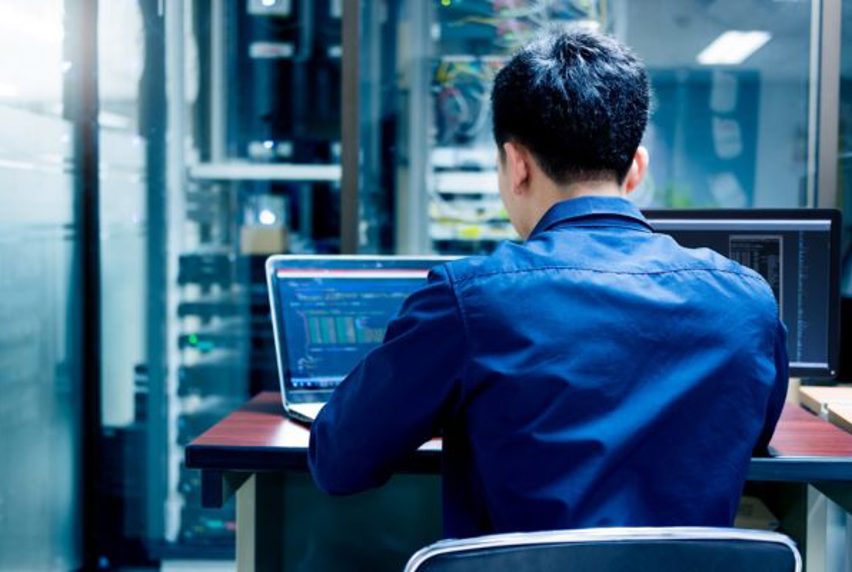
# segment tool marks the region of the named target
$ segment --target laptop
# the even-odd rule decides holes
[[[408,295],[425,284],[430,269],[453,258],[435,256],[413,257],[391,256],[318,256],[283,255],[270,257],[265,263],[282,399],[285,413],[295,420],[308,423],[313,421],[339,384],[367,353],[381,344],[388,324],[396,315]]]

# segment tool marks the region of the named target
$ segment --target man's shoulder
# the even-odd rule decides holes
[[[463,284],[474,280],[516,270],[522,266],[521,262],[525,256],[523,245],[507,241],[500,244],[490,255],[480,255],[465,257],[447,262],[440,267],[446,272],[452,283],[457,284]]]
[[[691,266],[720,274],[733,280],[760,285],[763,294],[772,295],[772,290],[764,277],[756,271],[742,264],[722,255],[711,249],[707,248],[690,249],[681,247],[683,251],[688,253],[691,259]]]
[[[525,243],[503,242],[490,255],[466,257],[451,261],[441,266],[449,281],[455,287],[461,287],[503,275],[540,269],[564,269],[572,271],[589,271],[579,274],[578,283],[582,283],[589,272],[618,275],[622,279],[628,275],[644,275],[659,276],[672,273],[693,276],[696,286],[703,285],[712,290],[723,289],[743,303],[753,303],[777,314],[775,297],[767,281],[758,273],[708,248],[684,248],[666,235],[655,235],[644,247],[633,249],[628,253],[620,251],[614,256],[612,250],[596,251],[598,245],[573,243],[571,248],[554,247],[552,242],[544,241]]]
[[[685,261],[684,270],[689,271],[695,269],[712,276],[712,291],[722,290],[728,292],[728,296],[714,296],[712,301],[719,304],[737,301],[740,306],[744,308],[748,307],[767,316],[778,316],[777,302],[771,286],[763,276],[754,270],[720,254],[708,248],[699,248],[695,249],[679,247],[685,255]],[[708,297],[713,293],[708,290]]]

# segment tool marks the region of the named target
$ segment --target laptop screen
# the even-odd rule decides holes
[[[278,304],[280,336],[279,341],[284,378],[289,389],[329,389],[338,385],[368,352],[382,343],[388,323],[396,316],[405,300],[411,293],[425,284],[429,270],[439,259],[409,259],[378,258],[372,259],[307,260],[273,269]]]

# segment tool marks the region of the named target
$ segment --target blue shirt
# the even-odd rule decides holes
[[[312,427],[309,462],[316,484],[332,494],[351,493],[383,484],[403,460],[439,430],[443,432],[444,535],[457,538],[488,533],[603,526],[732,525],[753,450],[765,450],[783,405],[788,379],[785,333],[771,289],[759,275],[708,249],[684,249],[667,235],[654,233],[637,208],[623,198],[585,197],[558,203],[549,210],[524,244],[503,243],[491,256],[462,259],[433,269],[426,287],[411,295],[387,330],[384,344],[370,353],[340,385]]]

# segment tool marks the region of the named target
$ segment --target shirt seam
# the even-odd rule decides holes
[[[466,312],[456,291],[455,286],[458,282],[450,266],[444,266],[448,280],[448,285],[458,313],[462,326],[462,331],[464,338],[465,346],[468,351],[464,351],[464,363],[462,371],[462,380],[467,379],[470,355],[470,343],[471,337]]]
[[[454,278],[453,282],[458,285],[478,279],[501,275],[518,274],[524,274],[544,270],[557,270],[580,271],[602,274],[641,276],[653,276],[667,274],[699,272],[706,273],[723,273],[742,277],[757,282],[765,281],[760,277],[753,276],[748,273],[734,270],[711,268],[677,268],[655,271],[622,271],[598,269],[576,266],[556,266],[551,265],[532,268],[486,272],[459,278]],[[456,303],[459,304],[458,297]]]
[[[568,230],[580,229],[584,230],[589,229],[618,229],[624,231],[633,231],[648,234],[659,234],[650,228],[636,224],[624,223],[626,224],[588,224],[581,222],[559,221],[541,231],[533,234],[534,238],[545,234]]]

